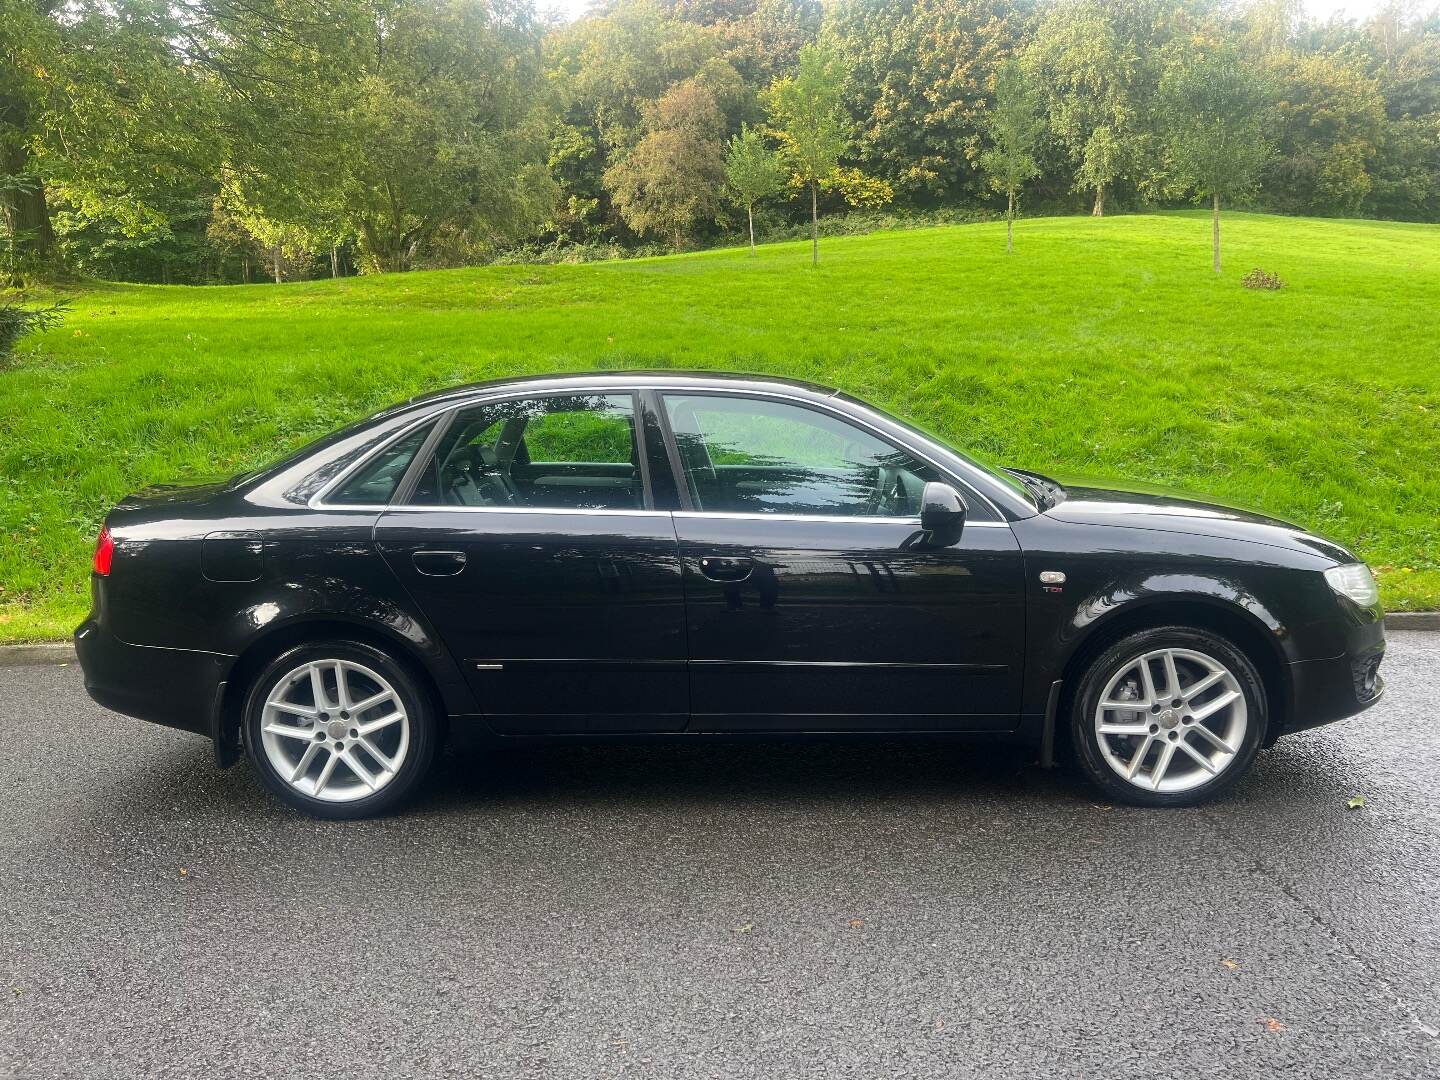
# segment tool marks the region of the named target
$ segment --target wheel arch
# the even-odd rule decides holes
[[[1239,604],[1201,594],[1145,597],[1113,609],[1090,624],[1071,649],[1060,671],[1061,688],[1054,719],[1068,717],[1082,674],[1098,654],[1117,641],[1140,630],[1173,625],[1208,630],[1228,639],[1249,658],[1259,672],[1266,694],[1268,728],[1265,745],[1272,745],[1282,729],[1290,708],[1289,664],[1276,630]],[[1068,725],[1058,721],[1056,734],[1063,738]]]
[[[412,640],[375,624],[332,614],[316,614],[296,618],[268,628],[256,636],[236,658],[229,670],[216,706],[218,713],[213,722],[217,763],[223,768],[233,764],[239,759],[242,712],[246,695],[255,678],[268,663],[290,648],[310,642],[332,639],[351,640],[377,648],[402,664],[428,696],[441,727],[442,740],[446,733],[452,706],[443,690],[443,673],[438,673]]]

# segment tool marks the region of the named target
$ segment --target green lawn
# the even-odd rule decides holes
[[[13,368],[0,374],[0,641],[65,636],[84,614],[92,537],[107,507],[124,493],[154,481],[233,472],[262,463],[319,433],[424,389],[525,372],[668,365],[764,371],[832,383],[928,426],[982,458],[1040,469],[1144,480],[1197,490],[1287,516],[1355,547],[1378,568],[1390,608],[1440,608],[1440,226],[1229,215],[1225,221],[1226,275],[1209,272],[1209,217],[1189,213],[1100,219],[1042,219],[1018,224],[1016,255],[1005,257],[1003,224],[982,224],[825,240],[816,270],[803,243],[657,259],[597,265],[489,268],[285,285],[206,288],[119,286],[82,291],[65,326],[24,344]],[[1279,272],[1290,286],[1277,294],[1243,290],[1239,276],[1256,265]]]

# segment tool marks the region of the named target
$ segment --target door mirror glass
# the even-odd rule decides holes
[[[930,535],[927,540],[934,545],[947,546],[956,542],[962,532],[966,516],[965,505],[958,492],[949,484],[933,481],[925,484],[921,497],[920,520],[922,530]]]

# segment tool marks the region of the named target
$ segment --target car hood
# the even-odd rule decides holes
[[[1074,523],[1129,527],[1247,541],[1277,547],[1304,550],[1341,563],[1357,561],[1344,547],[1283,519],[1195,495],[1141,483],[1104,481],[1081,477],[1058,478],[1067,496],[1044,513],[1050,518]]]

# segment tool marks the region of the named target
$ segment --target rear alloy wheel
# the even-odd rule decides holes
[[[1076,701],[1071,726],[1080,763],[1094,781],[1117,799],[1148,806],[1193,805],[1213,797],[1236,781],[1252,762],[1263,740],[1266,721],[1263,684],[1250,661],[1226,640],[1209,632],[1175,627],[1143,631],[1116,643],[1098,657],[1084,676]]]
[[[379,650],[356,642],[334,642],[296,647],[272,662],[256,681],[245,707],[247,754],[266,784],[287,802],[318,817],[355,818],[385,812],[401,803],[422,779],[435,752],[435,723],[427,699],[403,667]]]

